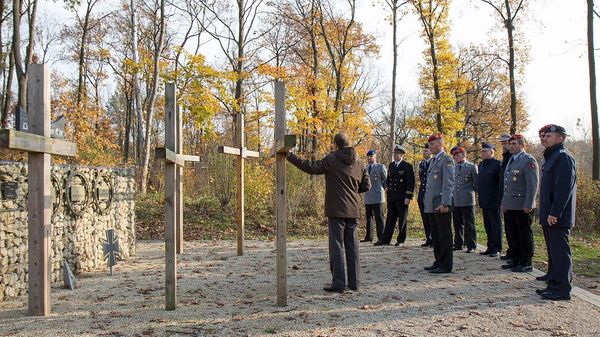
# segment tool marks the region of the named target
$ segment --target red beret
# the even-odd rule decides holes
[[[539,129],[538,133],[540,134],[549,132],[549,131],[552,126],[552,124],[547,124],[549,125],[546,125]]]
[[[428,142],[430,142],[443,139],[443,135],[439,133],[437,134],[433,134],[428,138]]]
[[[525,139],[525,137],[521,134],[513,134],[509,140],[509,141],[516,140]]]
[[[464,153],[465,151],[464,147],[457,146],[451,149],[451,154],[453,155],[461,153]]]

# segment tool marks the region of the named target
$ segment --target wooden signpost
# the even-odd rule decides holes
[[[218,152],[220,153],[233,155],[237,156],[237,252],[238,256],[242,256],[244,253],[244,238],[245,216],[244,207],[245,209],[244,180],[244,164],[245,158],[252,157],[256,158],[260,156],[259,152],[247,150],[245,147],[244,132],[244,114],[240,111],[237,116],[237,128],[238,134],[236,138],[236,147],[218,146]]]
[[[177,302],[177,267],[176,254],[182,252],[183,234],[183,205],[182,201],[183,183],[183,167],[186,161],[191,162],[200,162],[199,156],[182,155],[182,120],[181,113],[176,104],[176,91],[174,83],[167,83],[165,89],[165,147],[155,149],[155,159],[165,161],[165,196],[166,218],[165,251],[166,268],[165,277],[165,310],[175,310]]]
[[[286,176],[286,160],[287,152],[296,145],[296,135],[286,135],[285,86],[284,82],[280,81],[275,81],[275,126],[274,135],[275,141],[274,146],[270,152],[270,157],[276,156],[276,252],[277,256],[276,260],[277,278],[277,305],[282,306],[287,306],[287,252],[286,248],[287,238],[287,199]]]
[[[42,316],[49,315],[51,308],[50,298],[51,266],[50,252],[51,246],[51,216],[52,212],[50,167],[51,163],[51,155],[70,156],[76,156],[77,150],[76,144],[62,140],[50,138],[51,130],[50,87],[50,72],[46,65],[38,64],[31,64],[28,69],[28,83],[27,87],[29,120],[28,133],[12,130],[0,130],[0,147],[20,151],[28,152],[28,310],[30,315]]]

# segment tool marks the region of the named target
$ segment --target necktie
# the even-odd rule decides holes
[[[514,155],[509,161],[508,165],[506,166],[510,167],[514,160]]]
[[[462,168],[462,164],[459,164],[458,167],[458,171],[460,174],[460,172]]]
[[[369,175],[371,172],[371,170],[372,164],[369,164],[368,171]]]

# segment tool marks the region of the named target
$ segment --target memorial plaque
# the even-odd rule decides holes
[[[10,181],[12,182],[2,182],[1,186],[2,196],[3,200],[14,200],[18,198],[18,182]]]
[[[110,189],[107,187],[99,187],[96,189],[97,195],[97,200],[104,201],[109,200],[110,198]]]
[[[81,185],[74,185],[70,187],[70,193],[71,201],[74,202],[84,202],[86,199],[85,195],[86,191],[85,192],[85,187]]]

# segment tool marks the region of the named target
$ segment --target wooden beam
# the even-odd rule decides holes
[[[190,155],[178,154],[177,156],[181,158],[184,162],[200,162],[200,157],[195,155]]]
[[[165,309],[168,310],[175,310],[177,303],[177,283],[176,228],[177,220],[176,213],[178,200],[176,190],[177,189],[176,164],[178,158],[172,150],[177,151],[176,146],[176,127],[175,104],[168,104],[176,102],[176,96],[175,85],[172,83],[167,83],[165,87],[165,157],[169,156],[169,152],[173,154],[171,162],[165,162],[165,196],[166,216],[165,223],[166,227],[165,234]]]
[[[51,192],[50,170],[51,162],[51,155],[43,153],[30,153],[28,158],[28,310],[30,315],[39,316],[46,316],[51,312],[50,291],[52,265],[50,256],[51,250],[51,220],[52,206],[50,198]],[[25,134],[21,136],[9,137],[12,133],[8,132],[9,145],[12,138],[17,144],[28,145],[24,146],[24,150],[31,150],[30,146],[40,151],[51,147],[44,137],[50,137],[50,71],[45,65],[31,64],[28,71],[28,78],[27,91],[30,116],[29,125],[30,131],[34,134]],[[30,139],[26,144],[20,143],[19,139]],[[63,153],[57,148],[53,148],[57,154]],[[63,151],[74,156],[75,152]],[[76,147],[71,149],[76,152]]]
[[[8,129],[2,129],[0,132],[0,147],[20,151],[24,151],[32,153],[44,153],[52,155],[57,155],[71,157],[77,156],[77,145],[74,143],[59,139],[54,139],[47,136]],[[32,127],[30,124],[30,130]]]
[[[185,163],[183,159],[171,150],[167,148],[161,147],[159,147],[155,149],[155,159],[158,160],[162,160],[168,163],[174,164],[178,166],[184,166]]]
[[[183,166],[176,166],[176,187],[177,207],[175,211],[176,215],[176,254],[181,254],[183,251]],[[183,124],[181,112],[181,107],[177,105],[175,122],[176,126],[175,148],[178,158],[181,158],[185,165],[185,161],[181,154],[183,151]],[[170,104],[176,104],[176,102],[170,102]]]
[[[291,149],[295,147],[296,145],[296,135],[285,135],[281,138],[277,139],[274,145],[271,149],[269,153],[269,158],[273,157],[277,154],[286,154]]]
[[[240,156],[243,158],[252,157],[256,158],[260,157],[260,153],[256,151],[254,151],[248,150],[244,148],[240,150],[240,148],[224,146],[218,146],[218,150],[217,148],[218,153],[228,154],[233,155]]]

